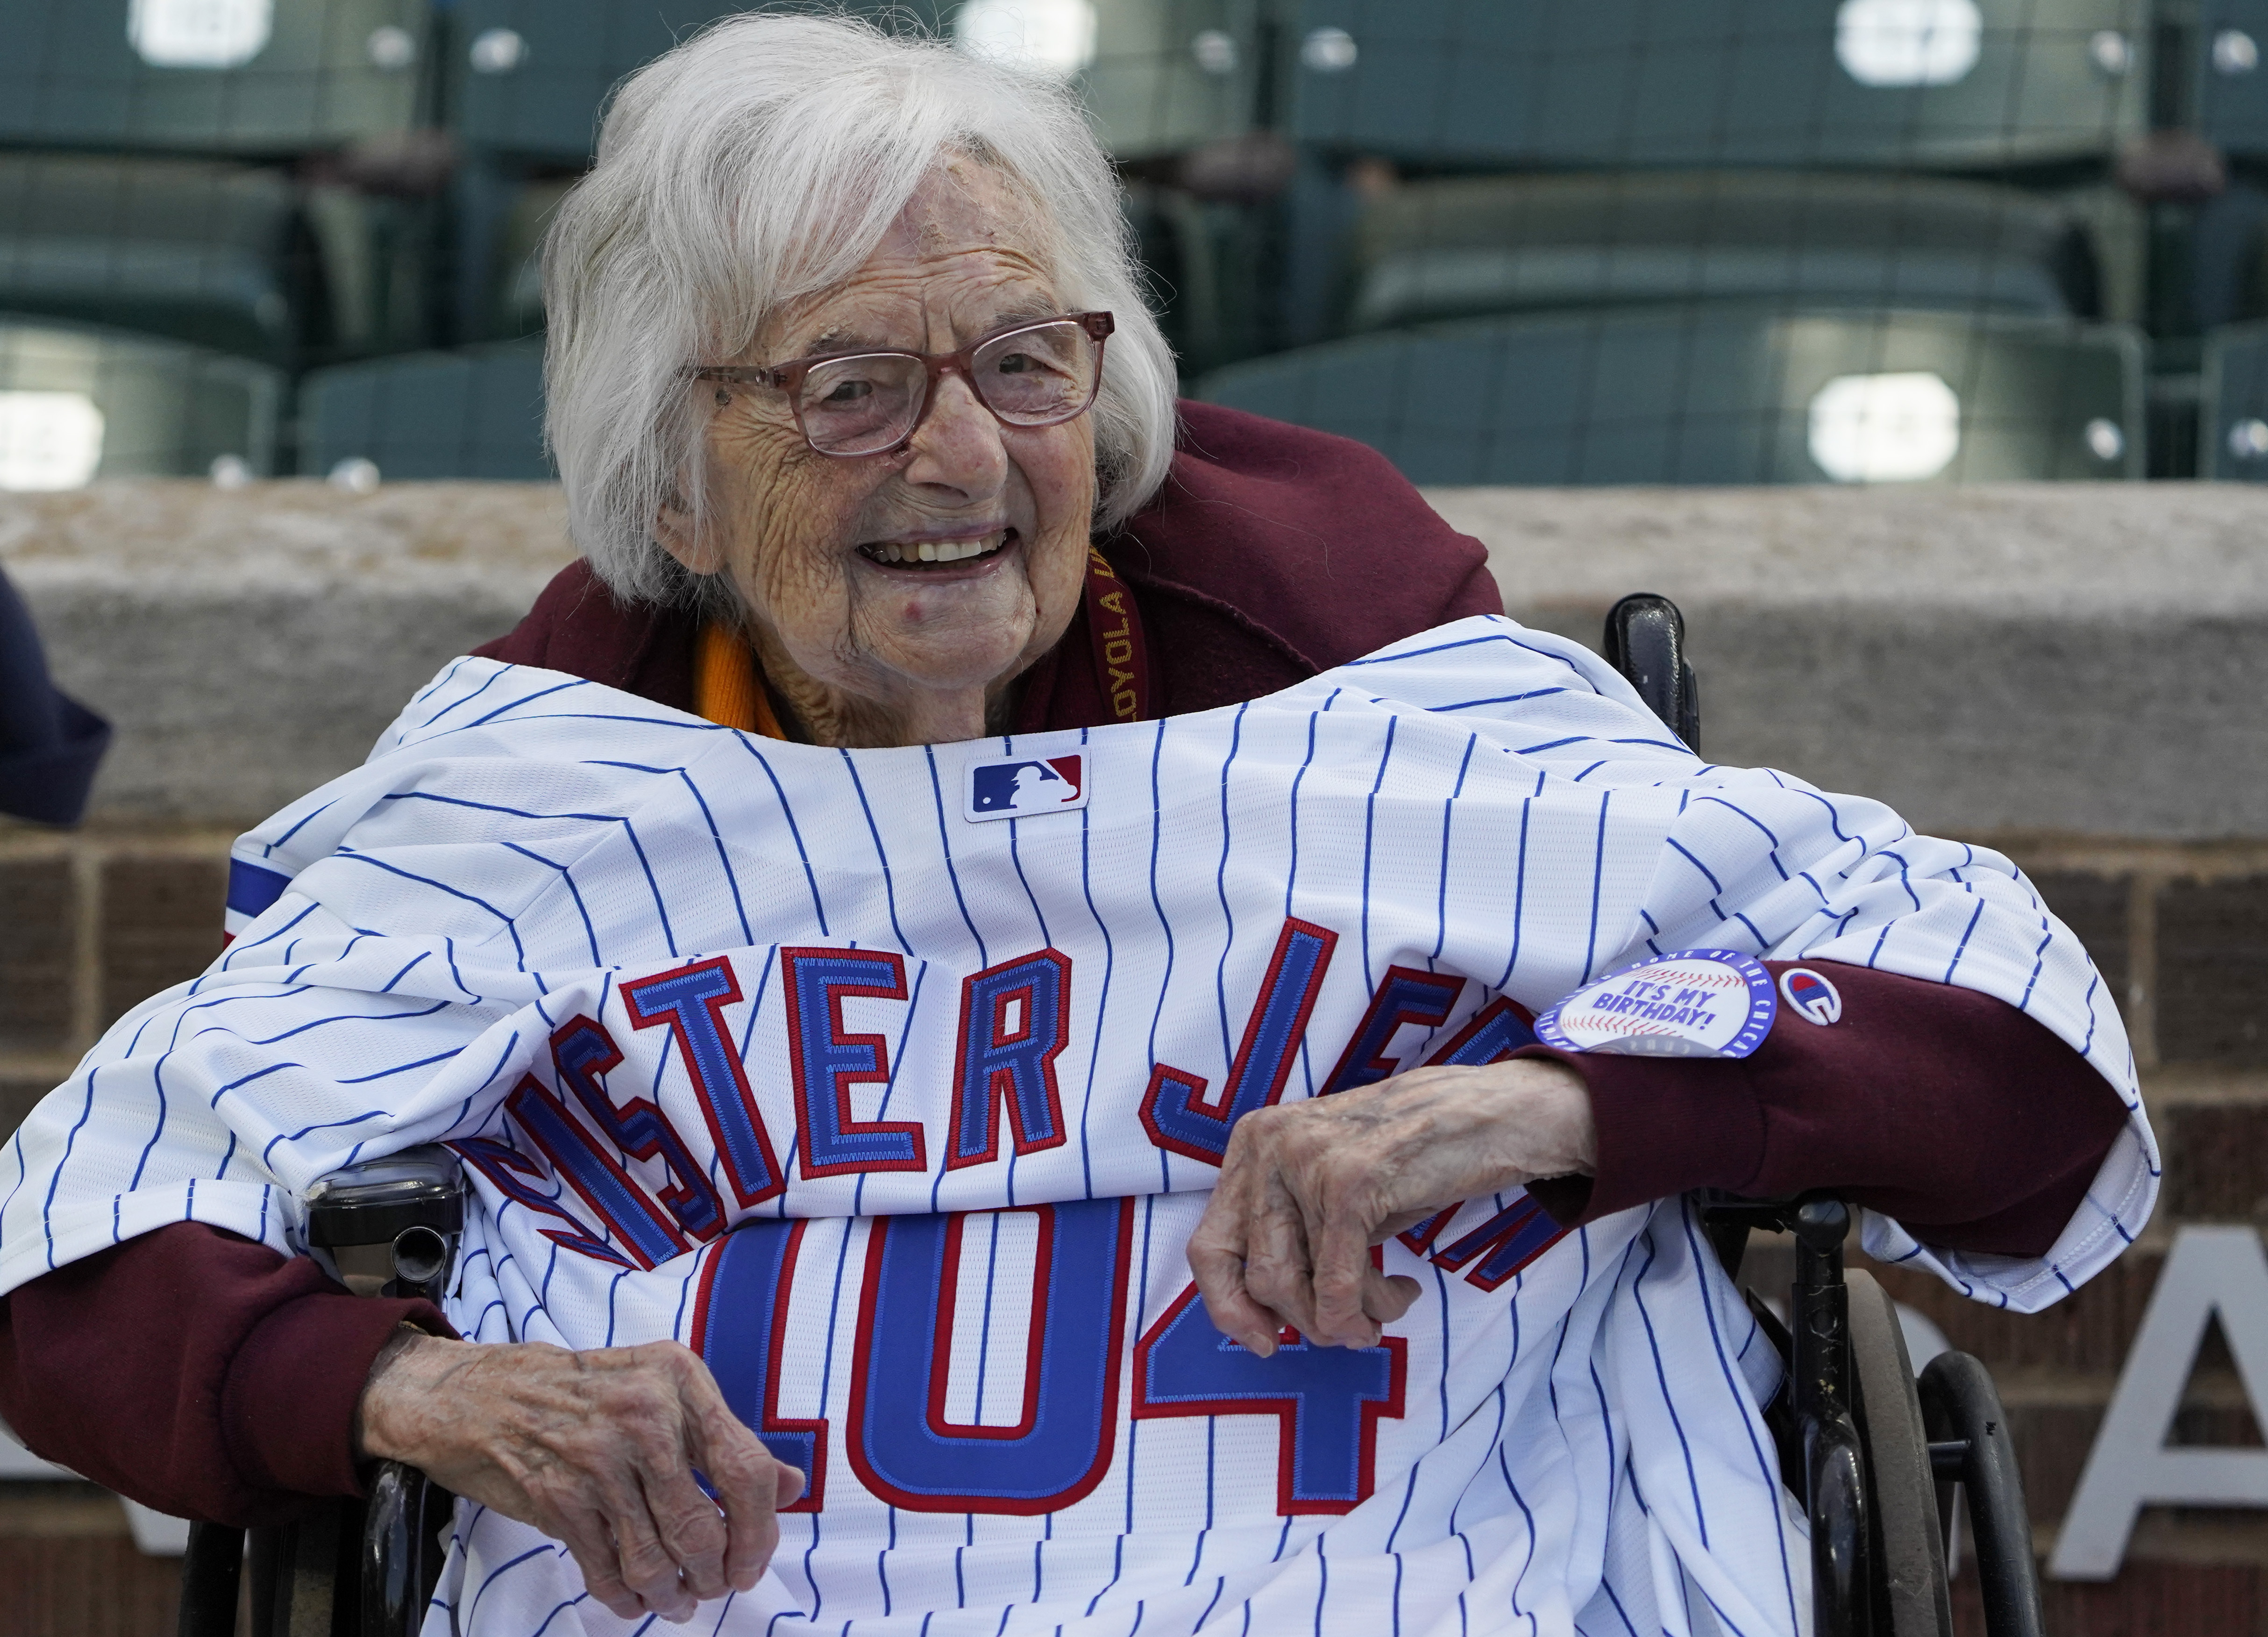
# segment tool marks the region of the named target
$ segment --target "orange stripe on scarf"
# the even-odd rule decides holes
[[[752,648],[738,635],[717,624],[704,623],[699,633],[695,660],[694,698],[696,713],[716,724],[777,740],[786,739],[776,718]]]

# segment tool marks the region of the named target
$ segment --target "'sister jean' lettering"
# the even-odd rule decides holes
[[[857,1274],[858,1336],[848,1428],[778,1413],[779,1362],[805,1222],[747,1219],[724,1235],[701,1275],[691,1337],[735,1412],[810,1486],[794,1511],[820,1509],[838,1451],[867,1492],[911,1511],[1035,1515],[1071,1505],[1109,1469],[1123,1391],[1130,1418],[1270,1415],[1279,1423],[1278,1513],[1347,1513],[1372,1493],[1378,1421],[1403,1414],[1406,1343],[1394,1337],[1370,1349],[1314,1348],[1291,1331],[1266,1360],[1214,1331],[1189,1285],[1129,1350],[1125,1347],[1134,1202],[1110,1198],[1024,1207],[1038,1230],[1021,1419],[1012,1425],[955,1424],[945,1410],[958,1257],[973,1213],[874,1218]],[[455,1145],[504,1195],[562,1224],[543,1233],[563,1250],[649,1269],[720,1235],[728,1208],[658,1105],[644,1098],[616,1102],[602,1078],[623,1056],[600,1021],[578,1015],[549,1042],[555,1087],[526,1074],[506,1103],[513,1125],[571,1191],[552,1200],[533,1185],[545,1168],[526,1151],[487,1138]],[[779,952],[789,1020],[784,1050],[801,1125],[786,1153],[805,1176],[926,1168],[930,1137],[918,1122],[855,1119],[850,1093],[890,1074],[884,1038],[845,1030],[843,999],[907,1002],[903,959],[891,952],[808,948]],[[963,980],[948,1170],[1060,1146],[1067,1136],[1054,1065],[1069,1032],[1072,962],[1052,948],[999,963]],[[1219,1165],[1237,1118],[1282,1096],[1338,938],[1328,927],[1286,920],[1220,1094],[1209,1099],[1204,1077],[1157,1065],[1142,1108],[1159,1147]],[[728,958],[716,957],[622,985],[634,1028],[668,1027],[677,1038],[734,1198],[743,1209],[780,1193],[786,1176],[721,1014],[747,992]],[[1557,1227],[1517,1191],[1447,1245],[1435,1244],[1462,1206],[1400,1235],[1403,1246],[1484,1290],[1497,1290],[1562,1237]],[[1389,968],[1321,1095],[1376,1082],[1396,1070],[1389,1049],[1402,1027],[1438,1029],[1454,1012],[1462,977]],[[1535,1039],[1527,1013],[1502,998],[1480,1009],[1431,1063],[1497,1062]],[[622,1161],[659,1161],[670,1184],[653,1193]],[[570,1194],[601,1226],[595,1229],[565,1207]]]

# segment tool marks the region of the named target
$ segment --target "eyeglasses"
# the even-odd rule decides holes
[[[814,452],[840,459],[893,453],[906,447],[934,400],[938,380],[949,371],[960,373],[981,403],[1005,424],[1022,428],[1045,427],[1071,420],[1090,409],[1099,391],[1105,340],[1116,328],[1110,312],[1089,312],[1004,326],[954,353],[932,355],[906,350],[859,351],[799,359],[780,366],[707,366],[688,372],[693,379],[767,386],[785,394],[799,429]]]

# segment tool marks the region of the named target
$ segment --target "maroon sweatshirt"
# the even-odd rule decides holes
[[[1844,1017],[1830,1029],[1785,1022],[1747,1059],[1727,1061],[1550,1054],[1585,1077],[1599,1130],[1596,1177],[1537,1184],[1538,1199],[1570,1225],[1700,1186],[1762,1195],[1824,1187],[1897,1218],[1924,1241],[1949,1249],[2038,1255],[2067,1221],[2126,1117],[2118,1098],[2075,1051],[2018,1010],[1977,992],[1837,964]],[[318,1498],[359,1492],[350,1439],[354,1408],[377,1350],[401,1321],[447,1331],[431,1306],[353,1298],[313,1266],[197,1223],[170,1226],[26,1283],[0,1305],[0,1413],[33,1449],[162,1511],[234,1523],[280,1522]],[[1501,608],[1481,546],[1449,529],[1384,459],[1363,446],[1213,406],[1182,405],[1182,442],[1162,493],[1101,548],[1137,597],[1160,712],[1195,712],[1266,694],[1437,623]],[[572,674],[685,710],[692,706],[696,620],[683,611],[622,605],[579,563],[560,572],[517,629],[479,653]],[[1101,726],[1111,714],[1090,664],[1084,613],[1022,682],[1018,731]]]

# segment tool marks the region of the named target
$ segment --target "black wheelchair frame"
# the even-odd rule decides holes
[[[1824,1193],[1765,1201],[1712,1193],[1698,1200],[1705,1233],[1729,1276],[1738,1277],[1751,1231],[1787,1232],[1796,1250],[1786,1324],[1750,1292],[1747,1301],[1785,1366],[1784,1388],[1765,1412],[1784,1484],[1804,1502],[1811,1535],[1814,1637],[1953,1637],[1947,1564],[1956,1537],[1957,1495],[1968,1500],[1987,1637],[2043,1637],[2042,1603],[2021,1481],[2004,1412],[1988,1370],[1971,1355],[1946,1352],[1915,1378],[1891,1300],[1870,1274],[1845,1269],[1845,1247],[1853,1219],[1848,1205]],[[374,1464],[365,1499],[317,1508],[295,1524],[247,1530],[195,1523],[183,1566],[178,1637],[234,1637],[243,1580],[249,1577],[251,1637],[412,1637],[421,1625],[441,1568],[454,1498],[415,1469],[390,1461]],[[386,1276],[378,1294],[440,1299],[450,1273],[463,1214],[463,1183],[454,1154],[431,1146],[370,1162],[320,1181],[307,1195],[309,1240],[336,1255],[380,1256]],[[1604,653],[1661,720],[1698,753],[1698,696],[1678,609],[1667,597],[1638,593],[1617,602],[1606,619]]]
[[[1781,1356],[1787,1382],[1766,1416],[1778,1446],[1784,1482],[1804,1500],[1810,1528],[1815,1637],[1951,1637],[1947,1564],[1956,1538],[1956,1490],[1967,1495],[1988,1637],[2043,1637],[2043,1613],[2021,1475],[2004,1412],[1988,1369],[1971,1355],[1949,1351],[1932,1360],[1917,1382],[1891,1300],[1870,1274],[1845,1272],[1843,1250],[1853,1220],[1847,1204],[1822,1193],[1765,1201],[1710,1193],[1700,1201],[1705,1230],[1728,1274],[1737,1278],[1751,1230],[1789,1232],[1795,1242],[1796,1268],[1786,1325],[1750,1294],[1749,1304]],[[1602,652],[1653,712],[1698,755],[1698,683],[1684,653],[1683,619],[1670,599],[1643,592],[1622,598],[1607,615]]]

